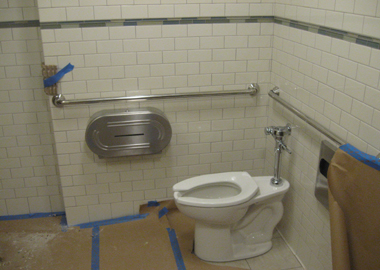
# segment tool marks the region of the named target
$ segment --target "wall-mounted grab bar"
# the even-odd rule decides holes
[[[148,100],[159,99],[182,98],[193,97],[216,96],[232,95],[249,94],[253,96],[259,92],[259,86],[256,82],[249,85],[248,90],[240,90],[218,91],[203,92],[185,93],[170,94],[154,95],[136,96],[132,96],[104,98],[80,99],[76,100],[66,100],[62,94],[57,95],[52,98],[52,102],[55,106],[59,107],[63,107],[65,105],[88,104],[108,102],[123,101]]]
[[[273,89],[269,91],[268,95],[275,100],[281,104],[300,118],[306,122],[319,131],[334,142],[338,144],[339,145],[343,145],[347,143],[342,139],[337,136],[324,127],[313,119],[309,117],[302,112],[297,109],[289,103],[283,99],[279,97],[280,91],[280,90],[277,86],[273,88]],[[379,153],[376,157],[380,159],[380,155]]]
[[[315,196],[318,201],[328,209],[328,182],[327,175],[328,167],[335,152],[337,147],[333,145],[327,141],[322,141],[320,150],[319,159],[319,165],[316,179],[315,190]],[[283,99],[279,97],[280,91],[279,87],[275,87],[269,91],[268,95],[303,120],[319,131],[334,142],[341,146],[346,142],[328,130],[317,122],[306,115],[297,109],[289,103]],[[380,154],[376,156],[380,159]]]
[[[320,124],[297,109],[289,103],[283,99],[279,97],[279,90],[281,90],[277,87],[274,87],[273,89],[269,91],[268,95],[275,100],[281,104],[300,118],[306,122],[319,131],[327,137],[336,143],[340,145],[341,145],[345,144],[344,140],[338,137]]]

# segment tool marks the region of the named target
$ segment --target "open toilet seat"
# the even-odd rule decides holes
[[[222,207],[238,205],[247,201],[256,195],[259,189],[257,184],[247,172],[229,172],[225,173],[209,174],[187,179],[178,183],[173,186],[174,197],[177,203],[190,206],[207,207]],[[205,188],[213,187],[218,188],[227,186],[239,193],[229,196],[212,198],[191,196],[192,191],[198,190]]]

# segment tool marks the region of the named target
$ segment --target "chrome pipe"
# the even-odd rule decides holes
[[[182,98],[193,97],[218,96],[248,94],[252,96],[256,95],[259,91],[259,86],[256,82],[249,85],[248,90],[240,90],[218,91],[203,92],[185,93],[168,94],[156,95],[134,96],[115,97],[105,98],[79,99],[75,100],[66,100],[62,94],[57,95],[52,98],[52,103],[57,107],[62,107],[65,105],[71,105],[88,104],[109,102],[122,101],[136,101],[160,99]]]
[[[271,184],[275,186],[278,186],[282,185],[282,180],[280,177],[280,172],[281,166],[280,168],[281,156],[282,148],[279,141],[276,140],[275,152],[274,171],[274,176],[271,180]]]
[[[292,105],[283,99],[279,97],[279,89],[280,88],[276,87],[269,91],[268,95],[275,100],[281,104],[300,118],[319,131],[327,137],[336,143],[340,145],[341,145],[345,144],[344,140],[343,140],[331,132],[313,119],[309,117],[302,112],[297,109]]]

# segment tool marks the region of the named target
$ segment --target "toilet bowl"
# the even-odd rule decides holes
[[[271,186],[271,176],[252,177],[246,172],[228,172],[223,173],[204,175],[187,179],[178,183],[173,186],[174,199],[179,211],[195,220],[194,251],[197,256],[204,260],[218,262],[230,261],[248,258],[260,255],[270,250],[272,245],[273,230],[281,219],[283,214],[282,198],[289,188],[289,182],[283,179],[282,186]]]

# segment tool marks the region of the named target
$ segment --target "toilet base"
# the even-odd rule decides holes
[[[196,222],[195,236],[194,241],[194,253],[202,260],[214,262],[222,262],[231,261],[250,258],[261,255],[269,251],[272,247],[272,242],[271,240],[261,243],[247,244],[247,242],[242,240],[240,235],[238,234],[231,235],[230,226],[228,225],[211,226],[201,222]]]
[[[271,250],[272,246],[272,241],[268,241],[268,242],[252,245],[245,245],[241,244],[233,245],[232,248],[232,253],[227,256],[224,253],[224,256],[217,257],[213,256],[212,258],[207,256],[207,254],[198,254],[196,248],[194,251],[195,255],[199,258],[205,261],[216,262],[226,262],[239,260],[246,259],[254,257],[259,256]]]
[[[272,247],[272,241],[268,241],[268,242],[252,245],[241,245],[243,244],[233,246],[233,260],[238,260],[250,258],[258,256],[263,254],[269,251]]]

